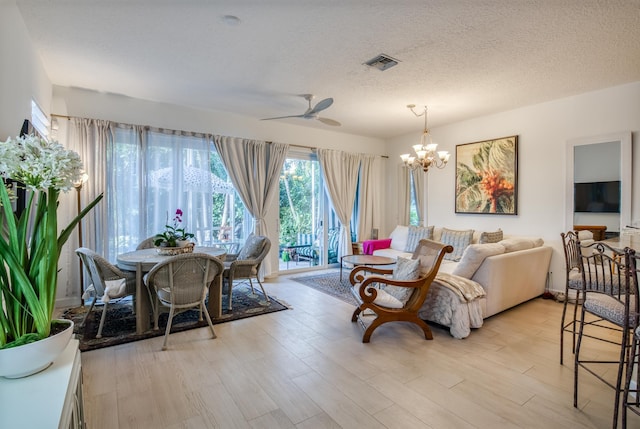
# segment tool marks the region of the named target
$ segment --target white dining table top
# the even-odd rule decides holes
[[[637,251],[640,250],[640,234],[621,234],[620,236],[603,240],[601,242],[621,251],[628,247]]]
[[[135,271],[138,263],[141,263],[143,269],[148,269],[172,256],[159,254],[156,248],[147,248],[133,251],[118,255],[117,258],[117,266],[122,269]],[[216,247],[195,246],[193,252],[194,253],[204,253],[213,256],[220,256],[227,253],[225,249]]]

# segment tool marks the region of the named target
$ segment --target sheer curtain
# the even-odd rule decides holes
[[[237,192],[248,210],[254,218],[256,234],[269,236],[267,225],[265,218],[272,200],[279,190],[279,178],[289,146],[288,144],[275,143],[224,136],[214,136],[214,143],[217,151]],[[270,260],[266,258],[263,264],[265,274],[271,274]]]
[[[203,134],[119,124],[115,129],[115,139],[108,149],[107,168],[109,175],[107,180],[109,220],[109,258],[114,261],[117,254],[132,250],[144,239],[163,231],[166,224],[173,224],[176,212],[179,208],[183,213],[181,222],[177,225],[195,234],[196,243],[205,244],[210,237],[212,226],[212,183],[209,160],[211,148],[210,139]]]
[[[88,203],[92,201],[101,193],[105,194],[105,198],[82,220],[83,240],[82,245],[95,250],[104,255],[108,252],[108,242],[104,238],[108,229],[107,225],[108,219],[107,194],[107,148],[112,144],[114,136],[113,131],[113,125],[110,121],[78,118],[70,118],[70,146],[77,151],[83,163],[84,169],[88,176],[88,180],[82,187],[80,191],[80,202],[83,207]]]
[[[317,153],[325,184],[325,188],[335,211],[341,223],[341,230],[338,251],[338,258],[352,253],[351,241],[350,220],[352,215],[355,198],[358,177],[358,173],[361,155],[357,154],[327,149],[317,149]]]

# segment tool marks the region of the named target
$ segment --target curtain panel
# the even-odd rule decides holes
[[[410,219],[410,205],[411,201],[410,188],[410,174],[411,170],[407,167],[403,165],[400,165],[398,171],[398,188],[399,192],[398,197],[398,205],[399,209],[398,214],[398,225],[409,225]]]
[[[316,149],[325,184],[325,189],[341,224],[338,251],[338,258],[352,253],[350,221],[352,214],[355,200],[359,168],[361,155],[334,150],[326,149]]]
[[[244,204],[254,218],[255,234],[269,236],[267,224],[265,219],[270,205],[274,197],[279,191],[279,177],[290,145],[278,143],[269,143],[262,141],[223,136],[214,136],[215,148],[220,156],[230,178]],[[272,273],[270,261],[267,257],[262,264],[264,276]]]
[[[108,249],[108,241],[104,239],[108,230],[108,208],[106,202],[107,194],[107,148],[112,144],[114,136],[113,125],[110,121],[78,118],[70,118],[70,146],[78,152],[83,163],[83,167],[89,178],[79,191],[80,204],[83,206],[92,201],[102,193],[105,197],[82,221],[83,243],[78,243],[106,255]]]
[[[378,228],[382,223],[382,219],[378,219],[381,205],[380,197],[382,194],[379,178],[383,176],[382,162],[380,157],[375,155],[369,155],[363,154],[361,158],[359,177],[359,189],[357,225],[357,240],[362,241],[371,238],[371,232],[373,228]]]
[[[410,170],[412,178],[412,182],[414,194],[416,208],[418,217],[418,225],[422,225],[426,226],[424,223],[426,217],[426,213],[424,213],[424,205],[425,199],[424,195],[425,187],[426,173],[420,168]]]

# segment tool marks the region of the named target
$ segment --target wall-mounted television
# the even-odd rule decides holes
[[[620,213],[620,181],[607,181],[605,182],[596,182],[574,183],[574,212],[609,213]]]

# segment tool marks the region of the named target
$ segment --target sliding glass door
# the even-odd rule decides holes
[[[325,243],[322,226],[324,222],[324,193],[318,161],[314,159],[308,154],[292,155],[285,161],[280,178],[279,211],[279,270],[283,271],[324,266],[326,259],[324,249]]]

